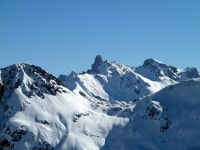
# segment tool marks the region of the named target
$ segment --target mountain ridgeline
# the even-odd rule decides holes
[[[179,69],[173,66],[165,64],[155,59],[148,59],[144,61],[144,64],[138,67],[130,67],[126,65],[112,61],[103,60],[101,56],[97,55],[94,62],[89,70],[79,73],[72,72],[68,75],[61,75],[57,78],[40,67],[25,63],[19,63],[0,69],[0,150],[78,150],[114,150],[118,149],[131,150],[141,150],[145,149],[152,150],[158,149],[167,150],[172,150],[179,149],[183,150],[194,149],[200,149],[200,98],[200,75],[196,68]]]
[[[92,65],[91,69],[85,72],[78,74],[74,72],[67,76],[65,75],[60,75],[59,78],[64,84],[67,88],[77,93],[84,93],[84,95],[93,99],[94,100],[101,100],[108,101],[114,103],[117,101],[123,101],[128,102],[134,100],[134,99],[143,97],[158,91],[167,86],[173,84],[189,79],[195,78],[199,78],[199,73],[196,68],[176,69],[178,68],[168,65],[164,64],[158,61],[153,59],[149,59],[145,60],[143,65],[138,67],[130,67],[116,62],[108,61],[103,61],[101,56],[97,55],[93,64]]]

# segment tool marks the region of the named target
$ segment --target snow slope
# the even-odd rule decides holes
[[[200,79],[196,79],[182,82],[172,86],[169,86],[156,93],[151,96],[148,96],[138,101],[135,106],[132,112],[129,108],[125,109],[118,114],[118,116],[128,117],[130,121],[123,129],[116,127],[113,128],[106,139],[106,143],[102,148],[102,150],[114,149],[123,150],[133,150],[131,149],[139,150],[144,149],[153,150],[157,149],[170,150],[174,150],[178,149],[185,150],[195,150],[200,149],[200,98]]]

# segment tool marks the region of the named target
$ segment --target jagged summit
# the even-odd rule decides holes
[[[128,72],[132,71],[132,68],[128,66],[114,61],[106,60],[102,60],[102,59],[101,55],[97,55],[93,64],[92,65],[91,69],[86,72],[80,73],[82,74],[86,73],[91,74],[99,74],[106,75],[110,76],[117,75],[123,76],[126,72]]]
[[[95,74],[99,73],[99,68],[103,62],[102,57],[101,55],[97,55],[95,58],[95,60],[91,67],[91,69],[86,72],[89,73],[97,73]]]
[[[28,74],[29,76],[33,76],[33,75],[37,74],[41,76],[47,80],[48,81],[53,80],[59,85],[60,85],[64,86],[62,82],[60,82],[60,80],[55,77],[55,76],[41,68],[41,67],[27,63],[17,63],[12,65],[11,65],[7,67],[1,69],[1,71],[3,76],[3,72],[10,72],[8,73],[13,72],[11,73],[18,72],[22,72]],[[24,75],[23,73],[22,75]]]
[[[44,93],[48,93],[54,95],[55,95],[57,91],[61,92],[66,90],[62,90],[64,87],[63,83],[58,79],[54,76],[40,67],[26,63],[19,63],[6,67],[1,70],[1,78],[6,94],[4,97],[11,97],[12,93],[15,89],[20,88],[23,93],[28,97],[34,96],[36,95],[42,98],[44,98]]]
[[[92,66],[92,70],[90,71],[94,72],[98,72],[98,68],[102,63],[103,61],[101,55],[97,55],[95,59],[94,64]]]

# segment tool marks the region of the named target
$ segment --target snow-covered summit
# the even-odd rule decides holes
[[[20,87],[22,88],[22,92],[27,96],[30,97],[36,95],[42,98],[44,98],[44,94],[42,93],[48,93],[54,95],[58,92],[65,92],[62,90],[63,84],[63,83],[59,81],[56,77],[47,72],[40,67],[33,65],[25,63],[17,63],[19,64],[14,64],[5,68],[2,69],[1,74],[1,79],[7,94],[8,95],[3,95],[10,97],[13,91],[14,90]]]
[[[9,119],[17,110],[23,110],[24,105],[23,103],[20,94],[25,99],[34,98],[45,99],[45,96],[51,95],[55,96],[58,93],[66,93],[70,91],[64,87],[62,82],[61,82],[54,76],[44,70],[40,67],[33,65],[25,63],[18,63],[1,69],[1,73],[0,80],[1,78],[0,88],[1,98],[0,96],[1,110],[0,108],[1,114],[1,121],[2,123]],[[0,123],[0,129],[2,129],[3,125],[3,124]],[[11,98],[12,100],[14,96],[14,101],[9,101]]]
[[[149,59],[145,60],[143,65],[136,68],[135,71],[136,73],[140,74],[145,77],[153,81],[159,81],[167,79],[169,80],[170,79],[176,81],[182,81],[188,79],[194,78],[198,78],[200,77],[198,72],[196,68],[187,68],[183,70],[181,69],[177,69],[176,67],[169,65],[167,65],[157,60],[153,59]]]

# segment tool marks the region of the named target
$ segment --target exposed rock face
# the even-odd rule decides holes
[[[103,62],[101,55],[97,55],[95,59],[94,64],[92,64],[92,69],[87,72],[92,73],[98,73],[98,71],[99,65],[100,67]]]
[[[10,97],[12,94],[13,90],[18,88],[19,86],[23,87],[27,87],[22,90],[22,92],[28,97],[30,97],[36,95],[42,98],[44,98],[44,93],[48,93],[54,95],[56,95],[56,92],[67,92],[62,89],[63,85],[64,86],[62,82],[61,82],[54,76],[47,72],[41,68],[37,66],[24,63],[20,63],[22,64],[18,64],[12,65],[3,69],[1,73],[2,80],[4,87],[7,92],[7,97]],[[34,82],[31,83],[28,78],[31,78]],[[26,83],[26,84],[22,81],[27,80]]]
[[[3,84],[1,82],[0,80],[0,102],[3,95],[4,91],[4,89]]]
[[[193,68],[188,68],[184,69],[186,74],[188,78],[199,78],[200,77],[198,71],[195,67],[191,67]]]
[[[54,80],[58,85],[64,86],[63,83],[54,76],[48,72],[45,71],[45,70],[38,66],[33,65],[29,65],[27,68],[29,67],[29,69],[27,69],[27,75],[28,73],[31,77],[31,74],[34,74],[36,72],[49,82],[50,80]]]

